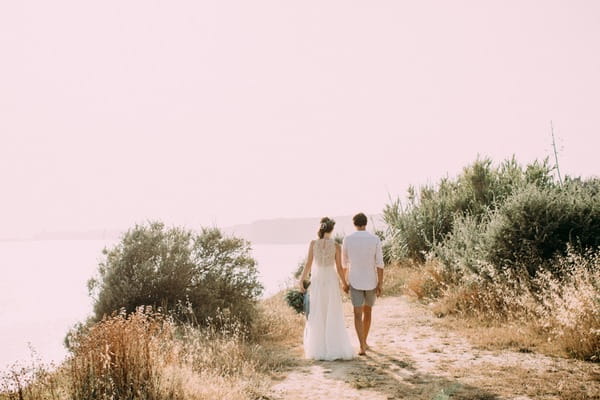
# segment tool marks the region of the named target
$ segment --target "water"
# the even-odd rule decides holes
[[[87,281],[95,274],[103,247],[113,245],[115,240],[52,240],[46,241],[0,242],[0,371],[16,361],[28,361],[31,357],[30,347],[34,349],[44,362],[59,362],[67,355],[63,345],[64,334],[76,323],[84,320],[92,313],[92,301],[87,292]],[[283,288],[306,251],[306,245],[254,245],[253,254],[258,263],[259,277],[265,288],[265,296],[272,295]]]
[[[253,250],[254,258],[258,261],[259,277],[265,288],[264,298],[274,294],[284,288],[289,284],[294,272],[297,268],[298,264],[304,259],[307,253],[308,245],[300,244],[282,245],[254,245]]]

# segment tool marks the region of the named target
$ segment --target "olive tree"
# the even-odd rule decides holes
[[[159,307],[180,320],[201,324],[220,319],[223,314],[233,317],[244,323],[250,322],[254,313],[255,304],[264,289],[258,280],[256,262],[251,256],[250,243],[241,238],[226,236],[217,228],[203,228],[199,234],[182,228],[166,228],[162,222],[152,222],[131,228],[114,247],[103,249],[104,259],[100,262],[96,276],[88,281],[89,294],[94,298],[94,311],[96,321],[118,310],[124,310],[128,313],[134,312],[137,307],[144,305]]]

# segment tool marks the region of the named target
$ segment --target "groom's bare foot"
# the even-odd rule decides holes
[[[366,355],[366,350],[368,349],[368,345],[364,344],[366,345],[361,345],[360,350],[358,354],[362,356],[362,355]]]

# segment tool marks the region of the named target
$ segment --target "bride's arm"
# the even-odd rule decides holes
[[[311,241],[310,243],[307,257],[306,262],[301,275],[298,283],[300,291],[303,293],[305,292],[304,283],[310,273],[311,268],[313,259],[313,247],[314,241]]]
[[[342,267],[341,258],[341,246],[338,244],[336,244],[336,250],[335,259],[337,272],[340,279],[345,292],[346,290],[347,292],[348,283],[347,285],[346,274],[346,270]]]

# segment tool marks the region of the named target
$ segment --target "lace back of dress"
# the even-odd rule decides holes
[[[330,239],[321,239],[316,241],[313,249],[314,255],[314,259],[317,265],[322,266],[330,266],[335,264],[335,242]]]

